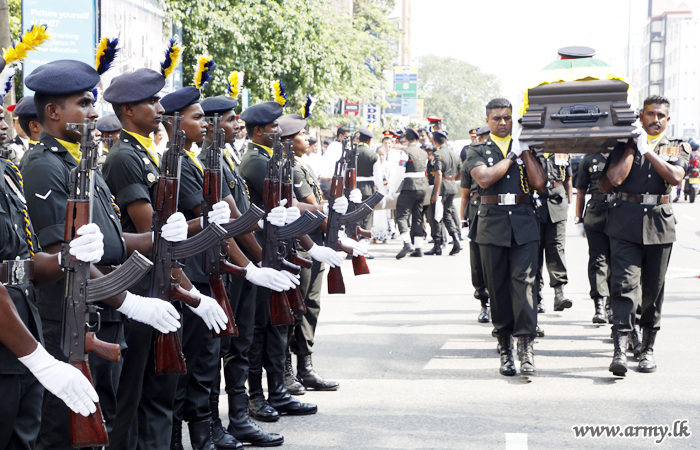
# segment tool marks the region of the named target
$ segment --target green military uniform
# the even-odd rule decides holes
[[[460,175],[461,175],[460,184],[461,189],[469,189],[469,203],[465,210],[465,218],[468,222],[469,227],[473,228],[476,222],[479,206],[481,205],[479,187],[475,180],[471,176],[466,159],[461,166]],[[481,262],[481,256],[479,246],[475,241],[471,240],[469,244],[470,250],[471,282],[474,288],[474,297],[484,304],[488,303],[489,298],[484,275],[483,268]]]
[[[159,375],[155,373],[154,344],[157,332],[154,328],[136,321],[126,321],[125,326],[125,336],[127,348],[122,354],[123,372],[129,375],[120,379],[117,395],[117,410],[116,419],[110,437],[110,449],[128,449],[167,448],[170,444],[170,435],[161,431],[172,428],[172,407],[178,375]],[[128,206],[137,201],[155,202],[161,157],[156,153],[147,151],[134,135],[123,130],[106,158],[103,168],[103,175],[110,189],[115,195],[116,203],[123,212],[121,222],[124,232],[139,233],[128,211]],[[146,276],[130,291],[136,294],[149,297],[150,276]]]
[[[36,231],[40,245],[45,248],[63,242],[67,202],[70,190],[70,171],[79,164],[59,140],[43,132],[40,141],[29,153],[22,170],[29,214]],[[99,264],[108,266],[121,264],[126,260],[127,252],[119,217],[120,212],[109,189],[100,172],[95,172],[95,191],[93,195],[93,222],[99,226],[104,238],[104,254]],[[61,312],[63,279],[50,285],[39,288],[38,308],[43,322],[43,333],[47,351],[60,361],[68,361],[60,347],[61,335]],[[44,397],[41,431],[36,448],[71,449],[68,407],[60,399],[48,393]],[[91,353],[90,358],[91,370],[108,430],[111,430],[116,411],[116,390],[122,363],[107,361]],[[123,343],[122,315],[113,308],[100,304],[101,329],[96,336],[106,342]]]
[[[462,162],[459,155],[457,154],[449,143],[445,143],[449,151],[444,153],[449,156],[451,168],[450,173],[451,183],[454,187],[455,197],[459,194],[460,189],[459,185],[461,180],[460,174]],[[449,210],[452,216],[452,220],[454,223],[457,231],[456,236],[457,240],[461,240],[461,234],[460,230],[461,226],[461,219],[459,216],[458,208],[454,207],[454,202],[449,204]],[[465,153],[465,159],[466,157],[466,151]]]
[[[588,275],[590,286],[590,295],[592,299],[601,298],[605,299],[610,296],[609,284],[610,280],[610,240],[605,232],[609,204],[607,195],[600,192],[598,181],[605,167],[607,156],[601,153],[593,153],[585,156],[579,164],[576,188],[586,190],[591,197],[588,201],[584,210],[583,221],[589,248]]]
[[[3,400],[0,404],[0,448],[33,448],[40,430],[41,405],[44,389],[34,376],[7,347],[0,343],[0,395]],[[26,214],[26,206],[20,171],[9,161],[0,158],[0,171],[4,175],[0,179],[0,208],[2,221],[0,223],[0,242],[4,242],[0,250],[0,262],[18,259],[26,260],[32,257],[30,250],[35,252],[40,251],[31,223],[25,221]],[[31,282],[16,284],[2,280],[17,310],[19,317],[37,341],[42,342],[41,320],[35,304],[36,300],[34,288]],[[31,235],[31,249],[29,242]]]
[[[428,182],[425,176],[428,160],[427,152],[419,148],[414,142],[405,149],[408,159],[400,164],[405,164],[406,170],[401,190],[396,203],[396,221],[399,233],[411,232],[411,238],[418,236],[422,237],[424,232],[423,227],[423,204],[428,186]],[[408,225],[409,216],[411,221],[411,226]]]
[[[455,223],[455,214],[454,199],[458,191],[457,185],[454,181],[460,172],[458,159],[449,144],[445,143],[435,151],[435,170],[442,170],[442,181],[439,194],[442,198],[443,208],[443,217],[442,222],[445,226],[449,235],[453,237],[457,246],[460,236],[460,222]],[[437,236],[434,232],[433,239]]]
[[[676,239],[675,228],[676,220],[668,196],[672,188],[658,173],[641,153],[635,152],[633,165],[626,179],[614,189],[615,195],[609,206],[606,232],[610,238],[612,288],[613,328],[621,332],[629,332],[633,330],[632,316],[641,305],[641,316],[638,324],[646,331],[659,329],[661,312],[664,296],[665,277],[673,243]],[[669,164],[687,169],[689,154],[679,142],[671,142],[664,135],[653,152],[661,155]],[[625,150],[625,144],[619,143],[608,157],[605,169],[620,160]]]
[[[362,195],[362,201],[364,201],[377,191],[374,180],[374,166],[378,159],[376,152],[372,151],[366,143],[359,143],[357,147],[357,162],[356,175],[357,179],[356,188],[359,189]],[[373,214],[369,214],[359,222],[360,227],[371,232],[373,221]],[[365,238],[360,237],[361,240]]]
[[[539,246],[538,222],[531,201],[531,191],[524,162],[519,157],[509,168],[505,175],[486,189],[479,187],[482,202],[470,230],[470,238],[479,244],[486,284],[491,300],[492,320],[496,336],[536,336],[537,315],[533,295],[533,286],[536,274],[537,255]],[[506,157],[490,136],[485,142],[471,145],[467,157],[467,166],[470,173],[480,165],[493,166]],[[486,203],[486,198],[495,200],[500,203]]]

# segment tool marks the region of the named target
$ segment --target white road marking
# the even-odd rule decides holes
[[[506,441],[506,450],[528,450],[528,443],[527,434],[523,433],[505,433]]]
[[[695,218],[690,216],[684,215],[682,217],[689,220],[694,221],[697,219]]]

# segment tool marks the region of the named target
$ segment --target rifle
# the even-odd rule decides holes
[[[83,154],[79,166],[71,171],[71,186],[67,205],[63,244],[61,250],[61,266],[64,272],[64,283],[62,313],[61,347],[70,364],[77,368],[94,385],[88,363],[88,353],[92,352],[105,359],[116,362],[120,360],[120,345],[101,341],[94,336],[101,326],[99,309],[92,303],[113,297],[134,285],[149,271],[152,265],[148,259],[136,252],[123,264],[110,274],[90,281],[91,263],[83,262],[70,255],[70,241],[76,237],[77,231],[81,226],[92,222],[93,204],[92,196],[95,191],[97,148],[92,139],[95,123],[86,118],[83,123],[75,123],[67,124],[68,130],[81,132],[81,147]],[[70,428],[73,447],[106,446],[109,441],[107,432],[99,403],[95,412],[86,417],[70,411]],[[91,312],[97,314],[97,324],[90,324],[89,316]]]
[[[202,269],[209,279],[209,283],[212,295],[227,315],[228,321],[226,328],[217,333],[212,329],[213,337],[238,336],[238,330],[221,275],[222,272],[238,277],[245,277],[247,270],[229,263],[225,256],[228,245],[226,241],[222,240],[214,246],[206,249],[202,258]],[[213,205],[221,201],[222,195],[222,186],[221,149],[225,143],[224,130],[220,128],[220,116],[216,113],[213,118],[208,120],[214,130],[214,139],[211,145],[206,149],[203,187],[202,214],[204,226],[209,225],[208,214],[212,209]]]
[[[328,202],[328,220],[326,232],[325,246],[337,250],[338,248],[338,236],[341,223],[340,224],[341,215],[336,212],[333,207],[336,198],[340,198],[343,194],[346,150],[349,139],[347,137],[343,142],[341,157],[336,161],[330,191]],[[328,280],[328,290],[329,294],[345,294],[345,285],[340,267],[333,267],[329,269],[327,280]]]
[[[203,248],[209,248],[219,243],[227,231],[216,224],[211,224],[195,236],[184,241],[172,243],[163,238],[161,234],[162,227],[170,216],[177,212],[181,161],[184,150],[185,132],[179,130],[182,118],[176,113],[168,118],[173,127],[173,138],[170,146],[164,155],[161,165],[161,171],[158,181],[155,201],[153,205],[153,224],[154,240],[152,256],[154,269],[149,288],[149,296],[171,302],[177,300],[184,302],[194,308],[199,306],[200,301],[182,288],[172,274],[173,269],[182,269],[182,264],[178,261],[201,253]],[[175,332],[165,334],[158,332],[154,345],[156,374],[183,374],[187,371],[179,335]]]

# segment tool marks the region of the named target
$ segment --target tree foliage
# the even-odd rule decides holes
[[[500,82],[496,76],[484,73],[479,68],[459,59],[431,55],[427,55],[419,58],[418,90],[420,97],[424,98],[424,108],[426,116],[433,115],[445,118],[451,139],[467,139],[469,129],[485,125],[485,106],[491,98],[500,97]]]
[[[343,17],[324,0],[198,0],[164,0],[167,15],[183,28],[183,43],[185,47],[183,62],[185,83],[191,81],[196,57],[201,54],[211,55],[215,60],[214,79],[203,89],[206,96],[219,95],[225,91],[227,74],[234,70],[245,72],[245,87],[250,90],[250,104],[272,99],[270,82],[281,77],[286,88],[289,101],[287,110],[295,112],[300,111],[307,94],[311,94],[319,100],[314,115],[316,124],[327,124],[329,119],[322,106],[334,98],[350,98],[358,100],[373,100],[376,93],[373,88],[382,84],[383,71],[391,66],[395,51],[390,42],[398,42],[399,30],[395,23],[386,18],[395,0],[355,1],[353,17]]]

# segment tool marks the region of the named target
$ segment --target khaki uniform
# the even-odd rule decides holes
[[[413,143],[405,149],[408,159],[405,163],[406,171],[400,193],[397,200],[396,209],[396,221],[399,233],[411,232],[411,237],[419,236],[423,237],[423,214],[422,214],[424,198],[428,187],[428,183],[425,173],[428,160],[428,156],[426,152]],[[412,225],[409,227],[409,217]]]

